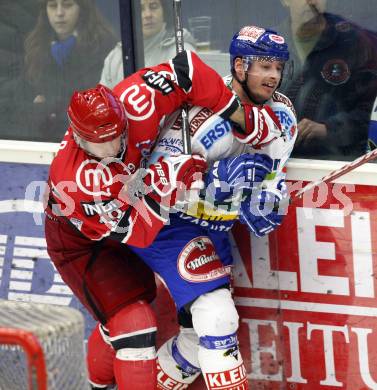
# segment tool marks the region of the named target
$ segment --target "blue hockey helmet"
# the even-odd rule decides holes
[[[274,60],[285,62],[289,60],[289,55],[288,46],[282,36],[278,35],[276,31],[266,29],[255,26],[244,26],[240,31],[233,36],[229,50],[230,56],[231,70],[234,66],[234,60],[238,57],[253,59],[256,58],[266,59],[271,61]]]

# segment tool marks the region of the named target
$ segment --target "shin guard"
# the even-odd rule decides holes
[[[198,338],[193,328],[181,328],[179,335],[170,339],[161,346],[158,351],[158,389],[168,390],[173,389],[179,390],[188,388],[188,385],[194,382],[196,378],[200,375],[200,370],[198,362]]]
[[[113,385],[115,382],[113,367],[113,363],[115,358],[115,352],[110,343],[107,333],[107,329],[103,328],[99,323],[92,332],[88,340],[87,364],[89,377],[89,381],[93,389],[105,389],[109,386]]]
[[[111,343],[116,352],[116,356],[114,362],[114,371],[117,385],[119,390],[155,390],[157,387],[157,373],[155,344],[156,330],[157,332],[155,315],[150,306],[145,301],[138,301],[136,303],[126,306],[113,316],[108,322]]]
[[[198,359],[206,384],[208,390],[244,390],[248,389],[248,383],[245,369],[242,358],[238,349],[237,332],[239,318],[229,289],[222,288],[200,296],[191,306],[191,311],[194,328],[199,337],[199,346]]]
[[[200,364],[206,384],[208,390],[213,390],[219,389],[224,390],[248,390],[248,383],[246,371],[243,361],[238,349],[236,333],[228,336],[218,337],[210,337],[206,336],[200,338],[199,354],[198,355]]]

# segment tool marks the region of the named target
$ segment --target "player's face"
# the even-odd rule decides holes
[[[247,84],[252,96],[257,103],[262,103],[267,100],[271,98],[273,94],[279,85],[284,67],[283,63],[279,61],[254,60],[249,67],[248,72],[247,70],[248,75]]]
[[[87,141],[85,141],[84,147],[87,152],[95,157],[103,159],[104,158],[116,157],[119,153],[121,149],[122,136],[120,136],[108,142],[100,143],[94,143]]]
[[[150,37],[160,32],[163,26],[164,20],[163,9],[161,4],[159,0],[141,0],[142,29],[144,38]]]
[[[73,0],[48,0],[46,4],[46,9],[49,22],[51,26],[56,33],[59,39],[63,40],[69,37],[74,31],[76,27],[79,16],[80,8],[78,4]]]

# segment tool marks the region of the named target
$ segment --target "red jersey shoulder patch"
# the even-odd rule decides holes
[[[119,84],[119,87],[115,88],[114,91],[119,97],[119,98],[123,103],[125,107],[127,118],[133,120],[137,121],[141,121],[145,120],[149,118],[154,114],[156,110],[155,103],[155,95],[156,91],[145,83],[136,82],[132,82],[133,80],[126,79],[124,83]],[[131,80],[131,83],[127,82]]]

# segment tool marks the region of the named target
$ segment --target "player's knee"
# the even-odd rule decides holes
[[[177,349],[183,354],[188,357],[190,361],[196,361],[197,354],[198,340],[198,336],[193,328],[185,328],[181,327],[179,334],[175,337]]]
[[[239,318],[235,306],[234,302],[228,289],[222,288],[200,296],[191,306],[191,310],[194,328],[199,337],[199,351],[198,356],[203,372],[203,361],[217,359],[221,356],[225,356],[223,351],[226,350],[232,355],[238,353],[237,331]]]
[[[191,309],[193,324],[195,330],[199,337],[208,336],[225,336],[235,334],[238,328],[239,317],[229,290],[225,288],[221,288],[201,296],[192,304]]]
[[[164,368],[168,368],[171,364],[175,367],[179,367],[182,372],[190,376],[200,372],[198,360],[198,338],[193,329],[191,335],[186,328],[184,333],[169,340],[162,345],[158,352],[159,364],[164,371],[170,371]]]
[[[156,353],[155,344],[157,327],[155,315],[151,307],[145,301],[139,301],[123,308],[118,312],[108,321],[107,326],[109,330],[109,338],[112,346],[116,352],[116,358],[122,360],[152,360],[156,358]]]
[[[181,328],[179,335],[175,337],[172,341],[171,347],[173,359],[187,372],[194,374],[199,371],[198,352],[198,346],[199,342],[197,334],[193,328]]]
[[[106,344],[111,345],[109,334],[109,329],[105,326],[101,324],[99,324],[98,327],[99,333],[102,339]]]

